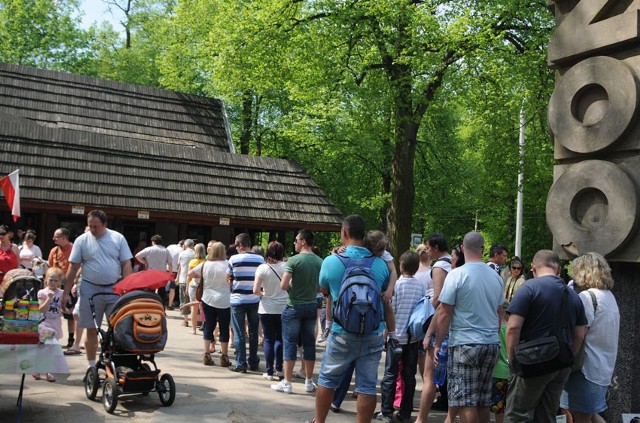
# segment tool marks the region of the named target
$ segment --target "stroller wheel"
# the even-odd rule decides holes
[[[95,400],[100,384],[99,376],[98,371],[96,367],[89,367],[86,372],[84,385],[86,397],[90,400]]]
[[[117,384],[114,378],[107,378],[105,381],[103,391],[103,404],[106,411],[111,414],[117,406],[118,389]]]
[[[160,401],[163,406],[171,406],[175,399],[176,391],[175,382],[170,374],[163,374],[158,382],[156,382],[156,391],[158,392]]]

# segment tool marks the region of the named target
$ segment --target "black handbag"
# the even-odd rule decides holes
[[[519,376],[525,378],[543,375],[572,365],[574,358],[572,350],[561,335],[564,334],[564,330],[561,326],[563,318],[556,321],[555,334],[529,341],[522,342],[516,345],[514,369]],[[563,297],[560,316],[565,316],[564,312],[566,300],[568,296],[568,288],[565,286]]]

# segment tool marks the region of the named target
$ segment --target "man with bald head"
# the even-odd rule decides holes
[[[465,421],[478,421],[482,423],[489,423],[490,419],[489,407],[492,389],[492,372],[499,355],[499,314],[504,301],[503,282],[499,275],[482,261],[484,249],[484,239],[477,231],[466,233],[462,246],[465,259],[465,265],[452,270],[446,277],[439,299],[441,304],[436,323],[437,336],[434,354],[436,359],[445,335],[449,331],[448,387],[448,401],[451,415],[462,414]]]

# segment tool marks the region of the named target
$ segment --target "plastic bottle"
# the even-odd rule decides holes
[[[439,386],[443,386],[445,382],[446,378],[447,371],[448,351],[448,345],[446,340],[442,342],[440,351],[438,353],[438,362],[437,366],[434,370],[433,380],[435,385]]]

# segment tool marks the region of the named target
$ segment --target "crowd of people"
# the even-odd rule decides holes
[[[381,231],[366,231],[364,219],[354,214],[345,218],[341,230],[341,243],[324,259],[318,255],[313,232],[303,229],[296,233],[293,256],[286,258],[283,243],[270,240],[263,254],[246,233],[238,234],[231,246],[212,240],[206,246],[187,239],[164,248],[161,235],[152,236],[150,245],[132,254],[122,234],[107,228],[107,215],[97,209],[88,214],[87,231],[71,244],[67,228],[55,230],[53,247],[43,268],[45,287],[38,294],[40,307],[59,339],[62,335],[62,315],[69,322],[66,355],[80,354],[82,330],[86,330],[85,350],[88,366],[96,366],[97,335],[87,297],[100,292],[111,292],[112,286],[136,267],[172,272],[176,279],[158,292],[172,311],[177,291],[183,324],[196,334],[199,321],[203,339],[202,364],[215,366],[214,353],[219,343],[219,365],[239,374],[260,369],[259,345],[263,346],[265,363],[263,377],[272,382],[271,389],[284,394],[292,393],[294,376],[304,377],[304,391],[315,394],[315,415],[311,422],[324,423],[330,411],[338,412],[354,374],[358,421],[409,422],[412,414],[417,374],[423,379],[417,422],[425,423],[433,406],[448,411],[447,422],[489,422],[493,412],[497,422],[554,422],[561,409],[578,423],[604,421],[599,414],[607,409],[605,397],[615,366],[620,315],[612,289],[614,284],[608,262],[596,252],[580,256],[571,261],[571,285],[561,278],[561,259],[551,250],[540,250],[532,259],[529,279],[522,258],[508,256],[508,249],[499,243],[491,246],[485,263],[485,239],[474,230],[450,250],[443,234],[433,234],[414,250],[401,253],[398,273]],[[25,231],[20,247],[12,242],[10,228],[0,225],[0,273],[20,266],[33,270],[43,258],[33,231]],[[422,339],[409,336],[408,327],[413,309],[426,295],[435,310]],[[98,326],[117,298],[105,295],[94,301]],[[442,357],[448,357],[446,382],[434,384],[434,373]],[[316,342],[326,342],[316,381]],[[354,327],[347,306],[359,311],[360,326]],[[385,351],[385,373],[379,382],[377,369]],[[353,306],[362,294],[370,301],[363,309]],[[297,373],[294,368],[301,352],[301,368]],[[533,357],[531,346],[544,353]],[[234,350],[233,362],[229,356],[229,343]],[[378,411],[377,392],[382,393]]]

